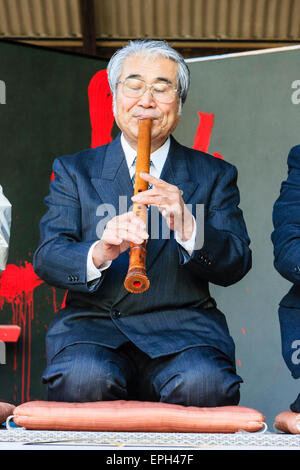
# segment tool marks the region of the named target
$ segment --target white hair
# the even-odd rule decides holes
[[[115,52],[108,63],[107,70],[109,83],[113,97],[114,103],[115,103],[115,99],[118,82],[121,74],[124,60],[131,55],[148,55],[152,57],[163,57],[174,61],[178,65],[177,74],[177,83],[179,94],[179,114],[181,111],[182,105],[186,99],[190,83],[190,73],[185,61],[181,54],[168,45],[166,41],[158,40],[138,40],[134,41],[130,41],[129,44]],[[114,111],[115,109],[115,104],[114,105]]]

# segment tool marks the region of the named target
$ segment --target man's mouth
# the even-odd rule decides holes
[[[151,119],[153,120],[158,119],[157,116],[154,116],[141,114],[139,115],[133,116],[137,119],[140,120]]]

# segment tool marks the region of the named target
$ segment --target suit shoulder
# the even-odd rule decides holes
[[[237,172],[236,167],[232,164],[222,159],[209,154],[202,151],[183,146],[184,150],[188,153],[188,160],[196,169],[197,167],[201,168],[205,167],[207,171],[211,171],[217,173],[223,174],[231,171],[233,172]]]
[[[53,165],[53,169],[58,171],[62,167],[67,171],[71,173],[82,173],[89,169],[97,159],[98,164],[102,162],[107,148],[107,144],[95,148],[89,149],[84,149],[72,154],[66,154],[59,157],[55,158]]]
[[[104,155],[107,147],[107,145],[103,145],[95,148],[84,149],[72,154],[66,154],[54,159],[67,166],[73,165],[77,166],[80,165],[84,165],[95,159],[100,157]]]
[[[300,169],[300,145],[296,145],[290,149],[288,156],[288,161],[287,159],[288,166],[290,169],[293,168]]]

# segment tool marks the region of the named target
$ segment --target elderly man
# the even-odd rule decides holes
[[[39,276],[51,285],[69,289],[65,307],[57,314],[47,333],[47,365],[42,380],[47,384],[49,400],[76,402],[127,399],[134,399],[200,406],[234,405],[238,403],[241,378],[236,374],[234,346],[226,321],[209,292],[209,282],[226,287],[240,280],[252,266],[249,240],[239,204],[239,193],[236,185],[237,171],[232,165],[206,154],[182,146],[170,135],[178,123],[189,85],[189,71],[181,55],[162,41],[135,41],[115,53],[108,66],[109,81],[113,95],[115,120],[122,133],[112,143],[56,159],[53,168],[55,176],[46,199],[48,210],[40,222],[41,240],[34,258],[34,267]],[[150,173],[142,176],[153,187],[133,198],[132,179],[135,169],[139,119],[152,118]],[[147,240],[147,272],[151,287],[142,294],[130,294],[123,285],[128,269],[128,250],[132,242],[139,244]],[[165,224],[171,236],[151,236],[152,232],[132,210],[120,210],[120,199],[128,198],[130,204],[134,201],[149,205],[149,225],[154,213],[160,228]],[[197,216],[197,207],[204,204],[204,217]],[[111,214],[110,207],[116,208],[116,214]]]
[[[8,255],[10,234],[11,220],[11,205],[7,198],[4,196],[2,187],[0,185],[0,274],[5,269],[7,261]]]

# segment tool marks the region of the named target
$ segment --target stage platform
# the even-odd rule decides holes
[[[73,450],[85,449],[92,450],[98,449],[107,450],[179,450],[252,450],[300,450],[300,435],[293,435],[270,431],[251,433],[241,431],[234,434],[190,433],[153,433],[131,432],[86,432],[64,431],[36,431],[20,428],[4,429],[0,430],[0,450],[31,450],[36,449],[43,450]]]

